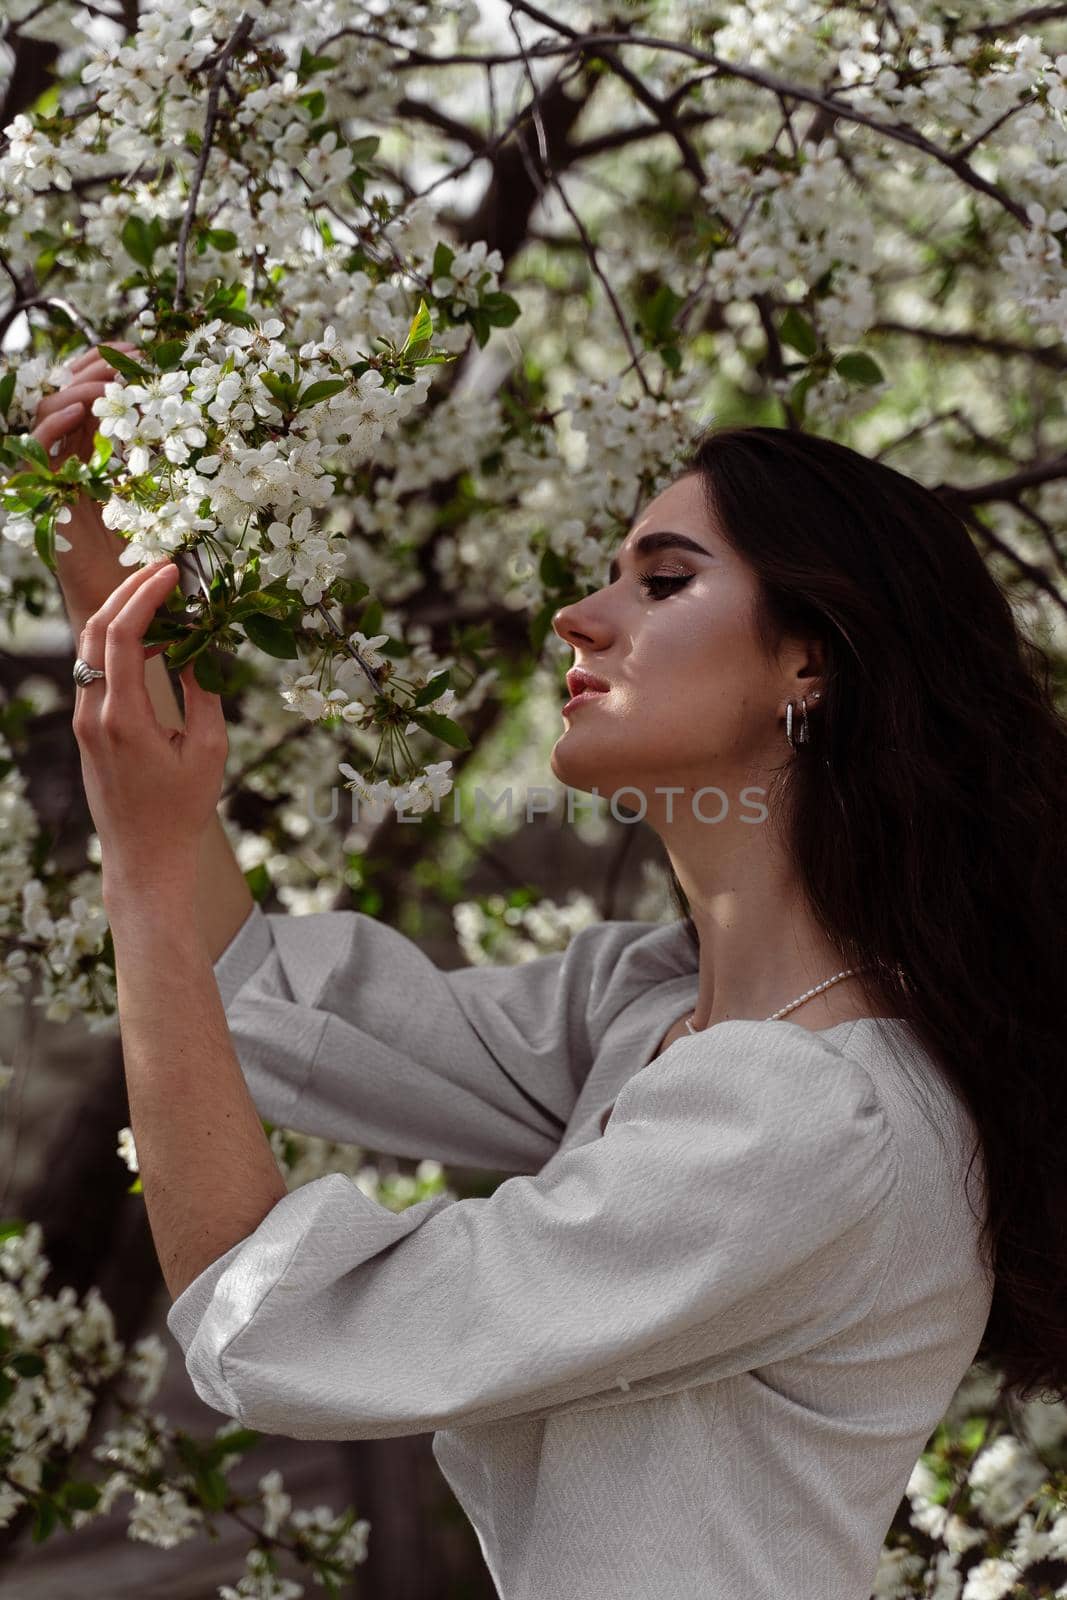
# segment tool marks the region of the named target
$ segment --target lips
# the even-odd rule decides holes
[[[603,679],[581,668],[574,668],[566,674],[566,682],[572,698],[584,692],[608,692],[611,686]]]

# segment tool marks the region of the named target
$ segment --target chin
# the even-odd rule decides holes
[[[647,775],[636,775],[617,769],[610,757],[606,761],[604,752],[595,750],[593,740],[584,741],[576,730],[565,728],[553,747],[549,759],[550,769],[559,782],[574,790],[589,793],[596,788],[598,800],[609,801],[613,793],[648,781]],[[631,795],[628,800],[638,809],[636,796]],[[620,804],[627,805],[625,797]]]

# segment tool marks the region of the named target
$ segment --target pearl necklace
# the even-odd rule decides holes
[[[867,965],[854,969],[846,969],[807,991],[802,995],[764,1020],[780,1020],[804,1002],[827,989],[835,983],[856,973],[871,970]],[[692,1035],[700,1031],[693,1027],[691,1019],[686,1019],[686,1027]]]

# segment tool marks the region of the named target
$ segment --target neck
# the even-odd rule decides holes
[[[722,1021],[766,1018],[852,965],[822,932],[795,884],[772,859],[753,856],[741,862],[735,857],[716,873],[703,861],[700,881],[686,880],[683,863],[672,862],[687,899],[700,942],[699,989],[691,1020],[698,1031]],[[826,1026],[877,1009],[877,999],[865,989],[868,973],[855,973],[806,1000],[788,1015],[807,1026]]]

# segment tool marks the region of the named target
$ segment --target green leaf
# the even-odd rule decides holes
[[[51,470],[51,462],[43,446],[29,434],[23,433],[10,436],[10,442],[18,453],[38,466],[47,471]]]
[[[478,347],[483,349],[489,339],[492,325],[487,314],[480,307],[471,309],[468,319],[473,330]]]
[[[302,46],[297,78],[302,82],[319,71],[326,70],[339,64],[338,58],[332,58],[324,55],[320,56],[311,55],[306,46]]]
[[[271,880],[265,864],[261,862],[245,872],[244,876],[254,898],[258,902],[264,902],[271,888]]]
[[[242,310],[230,307],[225,309],[219,309],[215,314],[223,321],[233,325],[244,327],[253,327],[257,325],[256,317]]]
[[[506,293],[498,291],[485,296],[480,305],[486,313],[491,324],[497,327],[507,327],[514,323],[521,314],[521,307],[515,299]]]
[[[370,161],[376,153],[381,143],[380,136],[369,135],[349,142],[349,149],[354,161],[357,166]]]
[[[149,380],[152,375],[150,371],[136,362],[126,355],[106,345],[98,345],[98,353],[106,359],[108,363],[124,377]]]
[[[372,638],[380,634],[383,611],[381,602],[376,599],[369,602],[359,619],[358,630],[368,638]]]
[[[192,631],[185,637],[169,647],[163,654],[168,665],[177,671],[196,657],[211,641],[211,632],[199,628]]]
[[[253,556],[243,565],[240,587],[237,593],[244,595],[255,590],[259,580],[259,565],[258,558]]]
[[[163,371],[168,371],[176,368],[179,364],[185,351],[186,343],[184,339],[179,338],[166,341],[159,345],[150,353],[157,368]]]
[[[4,1372],[0,1371],[0,1407],[4,1406],[14,1392],[16,1387],[14,1379]]]
[[[364,598],[369,592],[369,585],[361,580],[341,578],[335,581],[335,591],[336,597],[342,604],[351,605]]]
[[[299,652],[292,629],[274,618],[257,613],[253,613],[243,619],[244,632],[251,642],[271,656],[283,659],[298,659]]]
[[[668,283],[661,283],[656,289],[640,306],[641,326],[650,340],[655,344],[663,342],[672,330],[675,316],[684,301]]]
[[[224,1474],[214,1467],[208,1467],[197,1473],[195,1482],[205,1508],[212,1510],[221,1510],[227,1499],[229,1492],[229,1484]]]
[[[287,617],[291,604],[291,600],[259,590],[254,590],[240,596],[230,609],[229,620],[236,622],[253,613],[260,612],[270,616]]]
[[[428,704],[437,698],[450,686],[450,671],[446,669],[431,680],[419,690],[413,703],[416,707]]]
[[[449,277],[455,257],[454,252],[445,242],[438,242],[433,258],[431,278]]]
[[[100,1500],[100,1490],[90,1482],[70,1480],[60,1489],[59,1495],[68,1507],[79,1510],[92,1510]]]
[[[550,627],[552,619],[559,607],[556,599],[552,598],[545,602],[528,624],[527,633],[531,649],[535,655],[539,655]]]
[[[7,1365],[14,1369],[22,1377],[37,1377],[45,1370],[45,1362],[40,1355],[32,1351],[24,1351],[8,1358]]]
[[[296,410],[303,410],[338,393],[347,387],[347,383],[345,379],[320,380],[310,385],[300,396],[296,406]]]
[[[97,431],[94,435],[93,444],[93,451],[88,464],[90,472],[100,472],[107,464],[111,458],[113,451],[113,443],[110,437]]]
[[[238,238],[235,233],[227,229],[210,228],[205,231],[203,236],[212,247],[221,252],[228,252],[237,248]]]
[[[50,1497],[42,1496],[38,1499],[37,1514],[31,1535],[33,1542],[40,1543],[47,1539],[54,1528],[57,1520],[57,1510],[54,1502]]]
[[[0,1243],[9,1238],[24,1235],[26,1230],[26,1221],[19,1219],[7,1219],[0,1222]]]
[[[16,385],[16,371],[10,370],[0,381],[0,411],[7,416]]]
[[[868,386],[885,382],[884,374],[874,359],[865,352],[851,352],[838,357],[834,363],[836,370],[850,382]]]
[[[420,298],[419,305],[410,327],[401,354],[407,354],[426,344],[433,338],[433,324],[430,312],[425,300]]]
[[[261,1442],[263,1435],[255,1430],[236,1428],[229,1432],[218,1436],[209,1446],[209,1456],[217,1462],[222,1460],[226,1455],[243,1453],[253,1448]]]
[[[36,522],[34,540],[36,549],[42,560],[53,574],[58,572],[55,555],[55,524],[54,519],[51,515],[47,515]]]
[[[809,359],[817,353],[818,343],[813,326],[800,312],[796,307],[792,306],[786,311],[781,324],[780,333],[781,340]]]
[[[194,658],[194,676],[199,686],[208,692],[220,695],[225,689],[225,679],[218,657],[210,651],[205,650]]]
[[[553,549],[549,548],[543,552],[539,565],[539,577],[546,587],[560,589],[570,584],[572,575],[568,567]]]
[[[439,713],[424,711],[412,712],[412,720],[437,738],[458,749],[471,749],[471,741],[463,729],[448,717]]]
[[[282,408],[287,411],[295,409],[297,393],[297,386],[291,379],[285,378],[273,371],[261,371],[258,375],[259,379]]]
[[[156,616],[149,621],[143,634],[143,642],[147,645],[185,640],[188,628],[188,620],[178,616]]]
[[[130,215],[124,224],[120,234],[121,242],[127,253],[137,264],[151,271],[154,254],[160,242],[160,231],[158,219],[154,219],[155,226],[150,225],[137,215]]]
[[[804,423],[806,412],[806,398],[809,391],[815,382],[817,375],[814,371],[808,370],[793,386],[789,395],[789,402],[795,407],[799,421]]]

